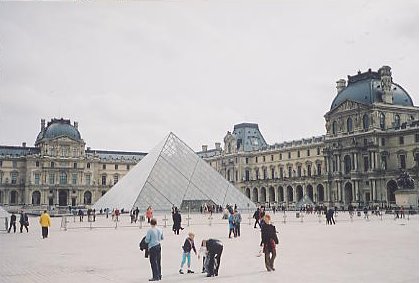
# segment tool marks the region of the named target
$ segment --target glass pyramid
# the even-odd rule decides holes
[[[192,207],[205,203],[225,206],[228,204],[232,205],[236,204],[240,209],[255,209],[255,204],[202,159],[189,147],[174,134],[172,132],[134,167],[115,185],[92,206],[97,210],[107,208],[111,209],[116,208],[127,210],[138,207],[143,212],[150,206],[156,211],[170,211],[174,205],[179,208],[188,206]]]

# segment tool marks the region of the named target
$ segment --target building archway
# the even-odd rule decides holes
[[[398,189],[398,186],[396,182],[397,181],[391,180],[387,183],[387,199],[389,204],[395,204],[396,200],[395,197],[395,193]]]
[[[67,206],[68,204],[68,194],[66,190],[59,190],[59,206]]]
[[[275,194],[274,187],[269,187],[269,201],[270,203],[275,202]]]
[[[258,192],[257,188],[254,188],[252,194],[252,201],[254,202],[258,202]]]
[[[296,200],[299,201],[303,198],[303,189],[301,185],[298,185],[296,188]]]
[[[261,203],[265,203],[267,200],[266,196],[266,194],[267,196],[265,187],[262,187],[260,191],[260,200],[259,200]]]
[[[92,202],[92,193],[90,191],[86,191],[84,194],[84,204],[86,205],[90,205]]]
[[[285,200],[284,201],[284,196],[283,187],[281,186],[279,186],[277,190],[278,192],[277,197],[278,195],[278,201],[280,202],[284,202]]]
[[[294,201],[293,194],[293,188],[290,186],[288,186],[287,189],[287,198],[288,202],[292,202]]]
[[[314,191],[312,185],[307,185],[306,189],[306,193],[310,199],[314,202]]]
[[[324,188],[322,184],[318,184],[317,189],[317,200],[318,202],[322,202],[325,201],[324,190]]]
[[[34,191],[32,194],[32,205],[40,205],[40,203],[41,195],[39,191]]]
[[[10,194],[9,204],[15,205],[18,204],[18,192],[16,191],[11,191]]]
[[[251,198],[251,192],[249,188],[246,188],[245,190],[245,194],[250,200]]]
[[[349,182],[348,181],[345,185],[344,190],[344,204],[346,205],[350,204],[353,200],[352,184]]]

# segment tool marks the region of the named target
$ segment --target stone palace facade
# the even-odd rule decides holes
[[[385,66],[376,71],[369,70],[337,81],[337,93],[325,118],[326,135],[268,145],[256,124],[244,123],[235,125],[233,131],[226,134],[223,146],[217,142],[213,150],[204,145],[198,154],[229,181],[254,202],[267,205],[284,205],[292,208],[305,196],[315,203],[329,203],[339,206],[373,204],[390,205],[395,204],[397,195],[402,192],[396,182],[402,171],[408,172],[415,181],[415,187],[410,193],[410,201],[418,206],[419,108],[415,106],[409,94],[399,85],[393,82],[390,67]],[[40,131],[34,147],[20,146],[0,146],[0,205],[68,206],[91,205],[104,194],[136,164],[144,157],[147,153],[103,150],[94,150],[87,147],[78,129],[78,123],[63,119],[53,119],[47,123],[42,118]]]

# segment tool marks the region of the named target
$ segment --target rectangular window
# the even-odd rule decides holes
[[[275,177],[275,172],[274,168],[271,168],[271,179],[274,179]]]
[[[90,163],[87,163],[87,169],[90,169],[91,165]]]
[[[406,160],[405,155],[400,155],[400,168],[402,169],[406,169]]]
[[[114,185],[117,184],[118,180],[118,175],[114,175]]]
[[[415,134],[415,142],[418,143],[419,141],[419,134]]]
[[[126,166],[127,171],[128,170],[130,170],[130,165],[128,163]],[[210,165],[211,167],[211,164]]]
[[[53,185],[55,180],[55,176],[54,173],[50,173],[49,176],[49,184],[52,185]]]
[[[312,176],[311,167],[311,165],[307,165],[307,174],[309,177]]]
[[[101,179],[101,183],[102,185],[106,185],[106,175],[103,175]]]
[[[274,155],[271,155],[271,161],[274,161]]]
[[[279,158],[281,161],[282,159],[282,153],[280,153]]]
[[[319,162],[317,165],[317,175],[320,176],[321,174],[321,165]]]
[[[290,179],[292,176],[292,167],[288,167],[288,175]]]
[[[310,156],[310,150],[308,148],[307,152],[307,156]]]
[[[51,168],[54,168],[54,164],[55,166],[54,162],[51,162],[50,165]]]
[[[237,183],[238,179],[238,171],[235,171],[235,180]]]
[[[258,157],[255,157],[255,163],[258,163]]]
[[[266,160],[266,157],[264,155],[263,157],[263,162],[267,161]]]
[[[35,185],[39,185],[40,183],[40,174],[39,173],[35,173],[34,177],[35,181]]]
[[[18,173],[16,172],[12,172],[11,175],[11,184],[17,184]]]
[[[382,155],[381,158],[381,169],[383,170],[387,170],[387,159],[385,155]]]
[[[404,144],[404,137],[402,136],[400,137],[399,138],[399,144],[402,145]]]
[[[385,138],[381,138],[381,145],[384,146],[385,146],[386,142]]]
[[[246,165],[247,163],[248,165],[249,160],[247,157],[245,160]]]
[[[13,161],[12,166],[14,167],[12,168],[17,168],[17,161]]]
[[[103,164],[102,166],[103,170],[106,170],[106,164]]]
[[[300,158],[300,150],[298,150],[297,153],[297,157]]]
[[[280,179],[283,179],[284,175],[283,177],[283,167],[281,167],[280,170]]]
[[[288,152],[288,159],[291,159],[291,152]]]
[[[77,163],[73,163],[73,168],[76,169],[77,169]]]
[[[302,170],[301,166],[298,166],[297,169],[298,177],[301,177],[302,173],[301,175],[302,171],[301,168]]]
[[[118,170],[118,164],[115,164],[115,170]]]
[[[39,167],[40,165],[39,161],[36,161],[36,167]]]
[[[250,175],[248,170],[246,170],[245,173],[245,181],[249,181]]]
[[[91,175],[90,174],[86,174],[85,177],[85,183],[88,187],[90,185],[91,181]]]
[[[72,174],[72,184],[75,185],[77,184],[77,174]]]
[[[320,155],[320,148],[318,146],[317,151],[317,155]]]
[[[60,175],[60,184],[67,184],[67,176],[65,172],[61,172]]]
[[[0,167],[4,166],[3,165],[3,161],[1,159],[0,161]]]
[[[364,172],[367,172],[369,169],[369,157],[367,156],[363,156],[364,166]]]

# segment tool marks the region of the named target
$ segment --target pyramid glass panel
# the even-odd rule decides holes
[[[255,208],[254,204],[243,194],[226,180],[174,134],[170,134],[144,158],[106,194],[94,204],[93,208],[123,208],[127,210],[137,207],[143,211],[150,206],[156,211],[168,211],[174,206],[180,207],[185,206],[196,207],[205,202],[224,206],[228,204],[236,204],[241,208],[249,207]]]

